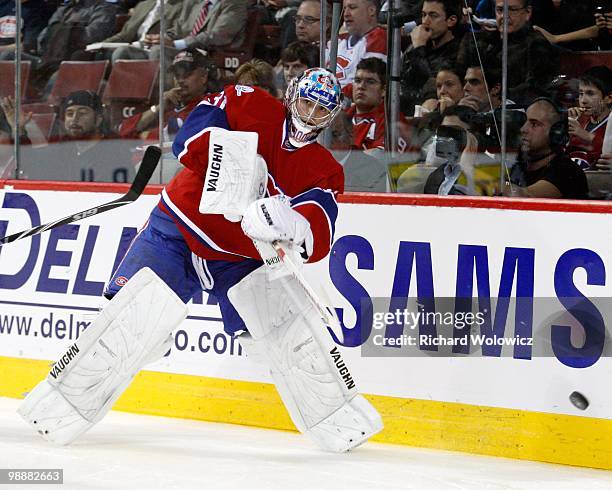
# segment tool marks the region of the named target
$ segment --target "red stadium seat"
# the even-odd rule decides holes
[[[141,100],[151,100],[159,72],[159,60],[118,60],[114,64],[104,92],[103,99],[107,101],[118,99]]]
[[[252,59],[258,34],[260,27],[260,21],[261,15],[259,11],[252,11],[248,13],[245,35],[245,39],[241,47],[236,50],[226,50],[222,48],[214,48],[209,51],[209,54],[219,68],[234,71],[243,63]]]
[[[72,92],[79,90],[90,90],[99,94],[101,90],[104,77],[109,61],[64,61],[60,65],[55,83],[48,99],[50,103],[58,103]]]
[[[583,74],[586,70],[594,66],[603,65],[608,66],[612,66],[612,51],[583,51],[581,52],[577,52],[563,53],[560,58],[560,63],[561,73],[570,77],[578,77]]]
[[[47,139],[50,137],[56,118],[56,113],[39,113],[32,115],[32,121],[36,123],[40,129],[42,133]]]
[[[0,97],[4,97],[9,96],[14,97],[15,85],[15,61],[0,61]],[[22,61],[21,66],[21,98],[22,100],[26,97],[30,72],[31,62],[29,61]]]
[[[111,106],[110,118],[111,126],[116,128],[123,119],[143,111],[150,106],[152,101],[158,99],[154,93],[159,74],[159,60],[118,60],[113,65],[103,96],[103,101]]]

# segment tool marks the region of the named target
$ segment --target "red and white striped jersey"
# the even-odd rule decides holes
[[[352,85],[356,71],[356,67],[361,59],[369,57],[377,57],[387,62],[387,51],[386,30],[378,25],[362,37],[358,39],[346,33],[339,35],[336,75],[344,91],[347,86]],[[329,53],[329,42],[328,44],[328,55]],[[347,89],[350,94],[350,87]]]

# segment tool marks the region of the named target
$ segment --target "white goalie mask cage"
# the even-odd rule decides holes
[[[301,146],[314,140],[320,131],[330,126],[333,120],[342,108],[342,94],[341,87],[334,74],[325,68],[312,68],[307,70],[301,75],[291,80],[285,94],[285,104],[288,110],[290,117],[288,136],[291,143],[295,146]],[[305,99],[313,102],[309,111],[301,112],[298,103],[299,99]],[[318,117],[314,114],[318,106],[325,108],[325,115]]]

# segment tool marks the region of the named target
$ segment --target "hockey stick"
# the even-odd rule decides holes
[[[0,246],[9,243],[44,232],[51,229],[87,218],[134,202],[142,193],[145,187],[149,181],[156,167],[161,156],[161,150],[154,146],[149,146],[146,150],[139,169],[129,190],[125,195],[115,200],[60,219],[53,222],[37,226],[33,228],[7,236],[0,238]]]
[[[336,328],[341,331],[341,325],[335,311],[332,306],[326,307],[312,287],[307,282],[301,271],[286,252],[281,243],[277,241],[272,244],[280,259],[303,290],[311,304],[316,308],[320,315],[322,320],[329,326]]]

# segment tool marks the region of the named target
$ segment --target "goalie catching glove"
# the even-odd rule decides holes
[[[287,243],[292,247],[303,247],[308,258],[312,254],[314,241],[309,222],[300,214],[291,208],[289,198],[281,195],[257,200],[248,206],[241,223],[243,232],[255,242],[264,242],[270,244],[278,241]]]

